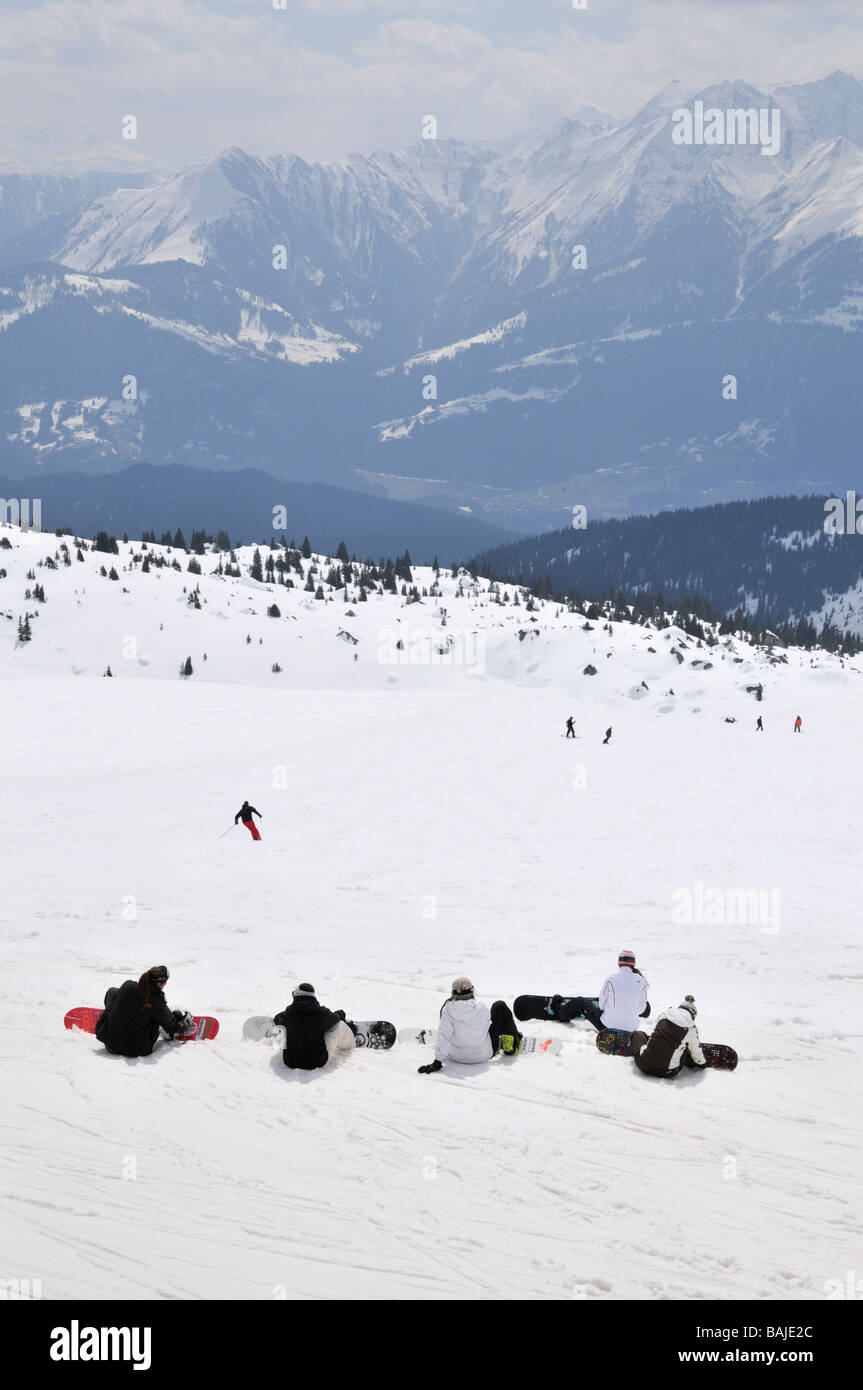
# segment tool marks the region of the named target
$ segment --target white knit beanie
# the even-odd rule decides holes
[[[451,997],[455,999],[470,998],[474,997],[474,987],[471,981],[465,977],[458,977],[452,982],[451,993]]]

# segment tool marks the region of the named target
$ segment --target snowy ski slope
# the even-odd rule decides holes
[[[43,1298],[488,1299],[513,1296],[541,1299],[701,1298],[820,1299],[861,1264],[861,1065],[859,889],[860,662],[788,651],[786,664],[736,642],[707,649],[673,631],[593,624],[544,604],[535,611],[463,596],[444,570],[441,597],[410,606],[393,594],[347,604],[207,573],[127,570],[129,550],[46,571],[57,539],[0,527],[14,548],[0,550],[0,669],[3,727],[0,1143],[3,1277],[41,1279]],[[660,1083],[597,1051],[589,1024],[524,1026],[563,1038],[564,1053],[416,1075],[430,1054],[415,1046],[350,1057],[331,1071],[292,1075],[266,1045],[241,1040],[243,1018],[283,1008],[298,980],[311,979],[326,1005],[404,1025],[433,1023],[454,975],[468,973],[487,1002],[525,992],[596,992],[622,946],[635,948],[657,1011],[694,992],[703,1039],[736,1046],[741,1066]],[[165,960],[170,1004],[219,1017],[220,1037],[129,1062],[62,1028],[67,1007],[101,1003],[105,988]],[[219,839],[245,796],[264,812],[259,845],[240,827]],[[454,637],[454,664],[433,663],[417,632]],[[699,920],[699,892],[723,894],[722,921]],[[15,643],[18,615],[39,608],[30,644]],[[30,566],[47,593],[45,606],[23,600]],[[198,582],[203,608],[189,609],[182,589]],[[571,712],[580,738],[561,738]],[[695,921],[679,920],[689,892]],[[763,703],[744,691],[762,680]],[[176,678],[187,654],[195,675]],[[115,562],[117,583],[97,573]]]

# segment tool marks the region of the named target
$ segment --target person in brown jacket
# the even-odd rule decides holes
[[[697,1012],[693,996],[687,995],[682,1003],[660,1015],[652,1033],[648,1035],[641,1031],[634,1032],[631,1039],[631,1054],[637,1067],[647,1075],[668,1078],[676,1077],[686,1065],[702,1070],[709,1065],[703,1054],[694,1020]]]

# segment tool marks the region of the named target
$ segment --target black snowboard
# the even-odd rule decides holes
[[[556,1013],[551,1011],[551,1001],[554,996],[533,996],[523,995],[515,999],[513,1007],[515,1018],[520,1021],[531,1020],[540,1020],[545,1022],[556,1019]],[[598,998],[588,997],[588,1002],[598,1006]],[[566,1002],[578,996],[562,996],[561,1002]],[[573,1017],[584,1017],[580,1014]]]

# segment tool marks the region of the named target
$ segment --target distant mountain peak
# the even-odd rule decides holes
[[[292,153],[254,154],[232,144],[165,176],[0,177],[0,440],[15,469],[119,468],[136,458],[230,469],[250,462],[275,474],[343,482],[361,477],[383,496],[456,508],[508,525],[558,524],[577,501],[599,512],[746,495],[854,474],[863,422],[863,292],[863,83],[836,71],[814,82],[763,90],[737,77],[694,91],[675,80],[625,122],[582,108],[499,149],[448,137],[330,163],[309,163]],[[673,112],[697,101],[720,110],[782,108],[780,157],[763,158],[752,122],[736,120],[709,142],[699,119],[692,150],[674,142]],[[138,395],[124,396],[124,377],[135,373]],[[733,372],[741,400],[721,390]]]

